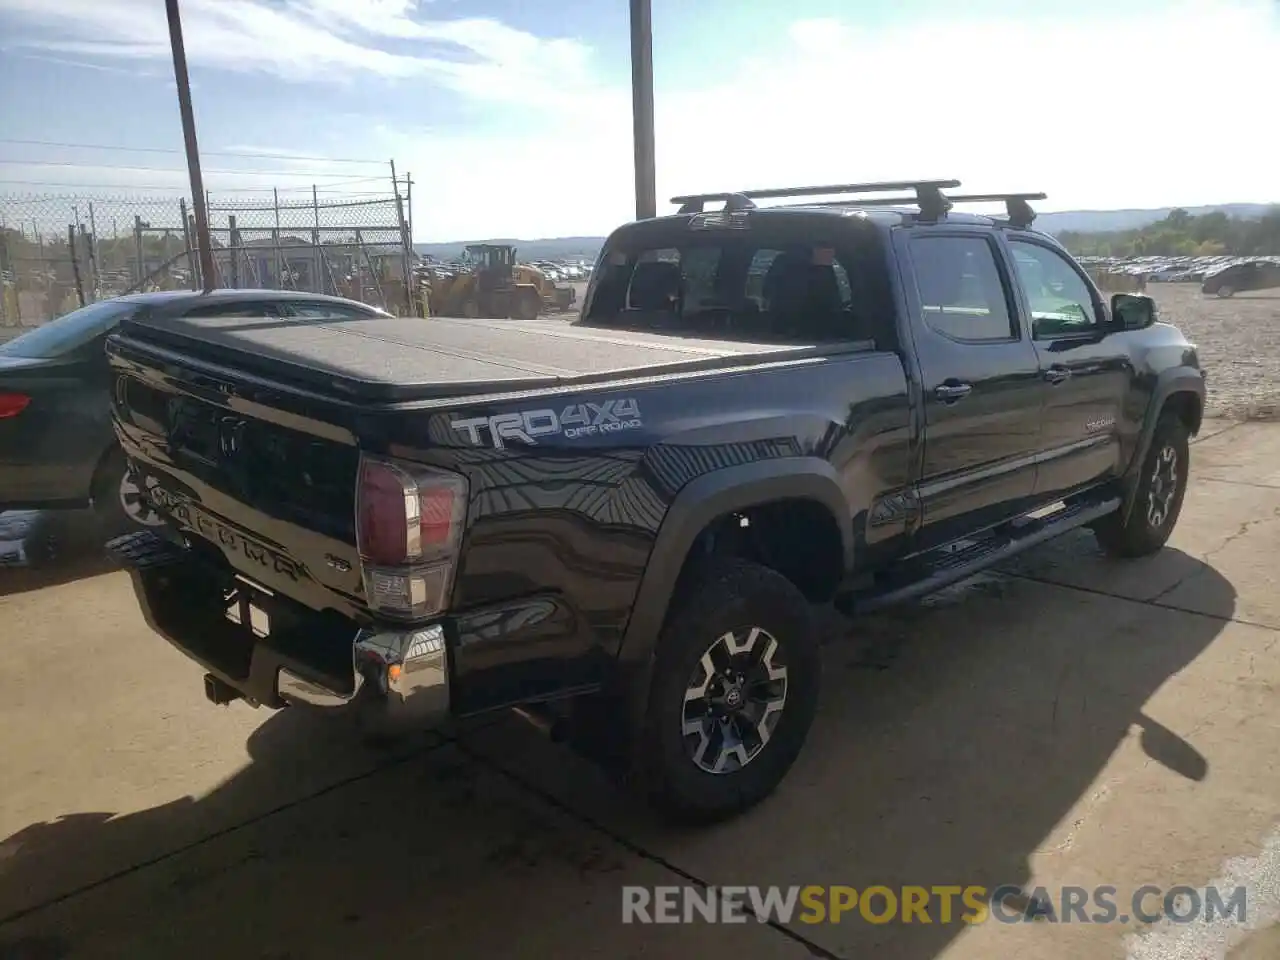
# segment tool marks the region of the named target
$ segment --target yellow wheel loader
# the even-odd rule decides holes
[[[433,277],[430,286],[430,315],[475,318],[511,318],[529,320],[536,319],[543,307],[541,292],[535,284],[519,281],[514,259],[515,249],[509,246],[480,244],[466,247],[467,260],[473,265],[470,270],[447,277]]]

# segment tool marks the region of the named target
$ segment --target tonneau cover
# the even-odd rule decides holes
[[[575,326],[557,319],[535,321],[394,317],[336,320],[215,317],[169,317],[162,312],[127,322],[123,335],[177,350],[193,358],[229,365],[250,372],[339,391],[357,400],[409,400],[550,387],[638,373],[656,373],[723,366],[812,351],[814,346],[697,339],[653,333]]]

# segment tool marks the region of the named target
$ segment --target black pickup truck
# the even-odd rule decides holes
[[[954,180],[749,191],[675,198],[679,212],[619,227],[601,249],[579,320],[294,319],[263,312],[190,310],[218,293],[172,298],[130,318],[109,341],[116,430],[139,481],[169,524],[115,541],[151,627],[204,668],[206,696],[215,703],[333,706],[371,723],[428,725],[511,707],[623,774],[667,814],[700,821],[729,816],[763,799],[784,777],[804,743],[818,697],[820,664],[811,605],[832,601],[850,615],[925,594],[1070,529],[1088,525],[1108,554],[1134,557],[1160,550],[1176,523],[1188,478],[1188,438],[1200,428],[1205,389],[1196,349],[1141,296],[1118,294],[1108,302],[1057,242],[1032,228],[1031,195],[959,196]],[[1004,202],[1001,217],[954,213],[960,203]]]

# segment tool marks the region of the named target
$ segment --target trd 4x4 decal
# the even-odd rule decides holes
[[[570,404],[558,412],[549,408],[535,409],[453,421],[449,424],[453,429],[463,433],[473,445],[483,445],[488,442],[496,449],[503,449],[508,441],[517,441],[536,446],[539,437],[556,436],[573,439],[639,428],[642,424],[638,403],[634,398]]]

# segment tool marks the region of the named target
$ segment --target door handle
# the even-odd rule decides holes
[[[1044,371],[1044,378],[1051,384],[1059,384],[1071,378],[1072,374],[1070,369],[1062,366],[1053,366]]]
[[[969,395],[972,390],[972,385],[965,383],[945,383],[935,387],[935,397],[945,403],[953,403]]]

